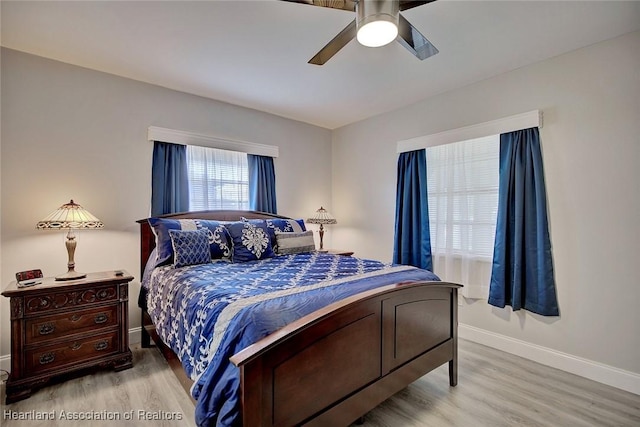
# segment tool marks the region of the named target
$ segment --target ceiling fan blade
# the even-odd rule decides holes
[[[351,11],[355,11],[355,1],[351,0],[281,0],[284,1],[309,5]]]
[[[402,45],[419,59],[423,60],[438,53],[438,49],[434,46],[411,24],[401,15],[399,17],[399,32],[397,40]]]
[[[400,0],[399,3],[399,10],[402,11],[406,10],[429,3],[436,1],[437,0],[426,0],[422,1],[408,0]]]
[[[356,36],[356,21],[354,20],[326,45],[312,58],[307,63],[318,65],[322,65],[325,63]]]

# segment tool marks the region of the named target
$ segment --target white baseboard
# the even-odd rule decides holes
[[[129,344],[138,344],[141,340],[141,327],[137,327],[129,329]],[[0,356],[0,369],[5,371],[10,372],[11,368],[11,358],[9,354]],[[4,379],[5,377],[4,375],[0,375],[0,379]]]
[[[531,360],[541,364],[555,368],[614,387],[636,394],[640,395],[640,374],[627,371],[551,349],[488,331],[464,324],[459,324],[459,337],[471,341]]]
[[[10,359],[10,355],[4,355],[0,356],[0,371],[0,381],[4,382],[7,378],[6,373],[1,371],[11,372],[10,371],[11,366]]]

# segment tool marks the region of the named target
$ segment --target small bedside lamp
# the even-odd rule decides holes
[[[98,219],[72,200],[68,203],[63,205],[44,219],[36,224],[36,228],[41,230],[50,229],[68,229],[66,244],[68,255],[68,272],[55,278],[57,280],[72,280],[86,277],[86,273],[79,273],[75,271],[74,253],[77,243],[73,230],[78,229],[100,229],[104,228],[104,224]]]
[[[321,208],[317,210],[315,215],[305,221],[308,223],[315,224],[320,224],[319,232],[320,238],[320,250],[324,249],[323,248],[323,243],[324,229],[323,225],[337,224],[336,219],[326,210],[321,206]]]

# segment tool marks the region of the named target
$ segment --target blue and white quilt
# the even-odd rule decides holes
[[[162,340],[178,355],[187,374],[194,382],[191,392],[196,401],[196,423],[200,426],[232,426],[241,424],[239,370],[228,360],[232,355],[290,323],[318,309],[354,294],[385,285],[406,281],[440,280],[433,273],[415,267],[394,265],[363,259],[316,252],[281,256],[243,263],[217,262],[180,268],[169,266],[157,267],[142,283],[148,289],[147,304],[149,313]]]

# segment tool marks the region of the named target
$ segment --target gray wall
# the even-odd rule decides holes
[[[544,110],[544,126],[541,130],[553,250],[561,317],[546,318],[523,311],[493,308],[484,301],[464,301],[460,309],[460,320],[469,331],[481,330],[488,337],[498,334],[516,346],[523,340],[533,350],[541,346],[563,357],[582,359],[626,371],[637,386],[640,372],[640,272],[638,265],[640,255],[640,75],[640,32],[588,47],[425,100],[417,104],[338,129],[333,132],[333,208],[340,225],[331,229],[334,246],[355,250],[357,255],[388,260],[392,257],[396,181],[397,141],[480,123],[538,109]]]
[[[139,325],[139,312],[135,305],[139,284],[139,238],[136,220],[147,217],[150,211],[150,183],[152,144],[145,139],[150,125],[238,140],[279,146],[280,154],[276,161],[278,212],[290,216],[308,218],[321,204],[330,205],[331,134],[328,130],[261,112],[231,105],[10,50],[2,49],[1,195],[2,199],[1,270],[2,289],[14,278],[15,272],[38,267],[51,276],[66,272],[67,258],[63,232],[35,231],[35,223],[72,198],[104,222],[105,231],[80,231],[75,259],[78,271],[101,271],[124,268],[137,277],[130,291],[131,328]],[[8,299],[0,298],[0,356],[10,353]]]

